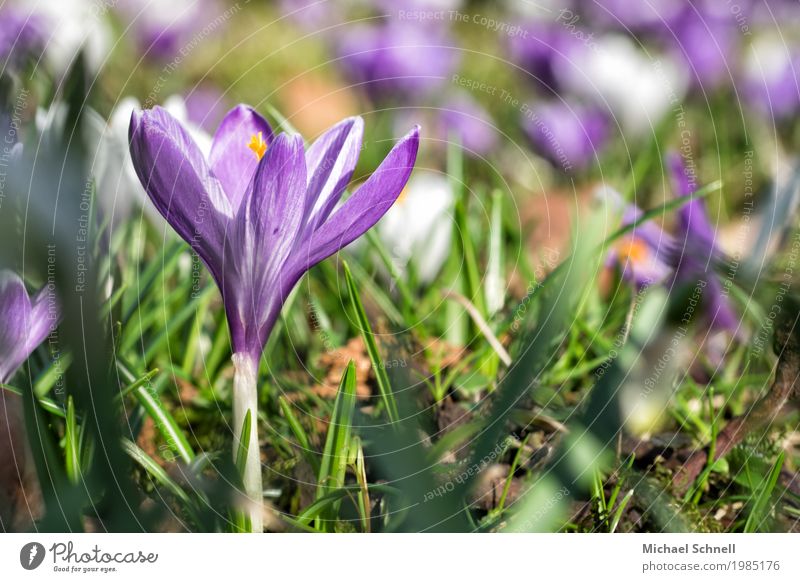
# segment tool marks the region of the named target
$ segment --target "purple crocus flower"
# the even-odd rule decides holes
[[[684,0],[660,0],[656,2],[632,2],[628,0],[595,0],[587,4],[592,21],[607,27],[633,31],[648,31],[670,27],[675,18],[679,15],[684,4]]]
[[[695,286],[700,292],[704,300],[703,316],[709,329],[730,331],[735,334],[739,328],[739,319],[731,304],[728,294],[714,269],[724,259],[723,254],[716,245],[716,232],[709,221],[703,199],[694,199],[681,206],[678,212],[678,230],[672,256],[674,267],[673,285],[684,287]],[[691,196],[696,190],[691,170],[684,162],[680,155],[674,152],[667,155],[667,168],[671,176],[674,188],[678,196]]]
[[[422,121],[424,126],[428,128],[427,134],[435,138],[428,145],[441,150],[446,149],[448,142],[455,141],[461,145],[464,153],[473,156],[484,156],[490,153],[496,145],[499,131],[488,111],[470,95],[464,92],[450,92],[440,98],[431,98],[428,103],[419,107],[399,107],[393,116],[393,126],[400,131],[415,121]]]
[[[426,96],[447,83],[458,66],[459,58],[457,49],[445,28],[436,23],[421,24],[414,22],[393,20],[379,25],[365,25],[349,27],[336,43],[336,48],[345,72],[354,83],[362,84],[365,91],[375,100],[396,99],[403,96],[407,99],[403,103],[408,105],[408,99],[420,95]]]
[[[668,252],[672,248],[673,240],[671,236],[664,232],[654,221],[645,221],[637,225],[615,245],[610,254],[609,259],[618,262],[622,270],[622,277],[633,283],[637,288],[642,289],[648,286],[665,282],[671,273],[671,269],[667,261]],[[642,211],[637,207],[631,204],[623,215],[622,224],[626,226],[632,224],[642,215]]]
[[[655,283],[662,283],[669,289],[693,287],[703,299],[702,318],[710,331],[727,331],[738,335],[739,320],[731,304],[727,291],[714,269],[725,257],[716,244],[716,233],[709,220],[702,199],[694,199],[685,203],[677,213],[677,233],[673,236],[667,234],[651,220],[637,224],[632,232],[622,238],[608,254],[607,265],[619,264],[623,271],[623,277],[641,289]],[[678,154],[668,154],[666,164],[678,196],[691,196],[695,191],[693,175]],[[623,225],[630,225],[643,214],[638,207],[631,205],[624,210]],[[619,195],[606,189],[608,202],[620,208],[624,203]]]
[[[508,48],[511,60],[530,75],[529,80],[544,90],[556,94],[561,88],[557,71],[562,68],[575,68],[582,52],[592,42],[588,32],[572,33],[568,26],[577,26],[571,23],[575,17],[571,11],[565,10],[557,17],[556,21],[531,21],[521,26],[524,34],[511,35],[508,39]],[[579,36],[584,35],[583,41]]]
[[[749,0],[749,9],[745,11],[746,23],[752,23],[755,27],[762,26],[774,28],[781,27],[786,23],[796,21],[798,6],[796,0]],[[705,0],[711,2],[714,0]]]
[[[341,6],[341,2],[336,3],[332,0],[280,0],[277,4],[282,15],[290,20],[303,29],[310,32],[319,32],[345,22],[347,10],[353,2],[346,2],[347,6]]]
[[[0,382],[5,383],[9,381],[17,370],[54,329],[59,317],[55,296],[50,287],[46,287],[30,298],[22,280],[13,272],[3,269],[0,273]]]
[[[447,15],[438,13],[460,9],[464,3],[464,0],[374,0],[374,4],[381,10],[390,15],[400,17],[399,13],[402,12],[420,15],[418,19],[426,16],[430,18],[438,17],[444,19]]]
[[[176,56],[181,49],[195,34],[207,36],[209,30],[217,30],[223,20],[213,20],[219,16],[220,5],[214,0],[170,0],[154,6],[152,0],[122,0],[118,6],[119,14],[130,26],[140,51],[149,57],[159,60],[169,60]],[[212,27],[208,26],[212,21],[217,23]]]
[[[734,21],[728,18],[718,17],[710,13],[687,6],[670,26],[662,29],[661,35],[672,48],[674,54],[685,61],[694,84],[699,90],[708,90],[716,87],[727,80],[731,79],[732,73],[729,67],[738,51],[740,33]]]
[[[224,96],[218,88],[210,85],[202,85],[191,90],[185,97],[185,104],[187,112],[187,119],[198,127],[206,131],[211,132],[218,126],[225,114],[227,107]]]
[[[45,43],[44,24],[38,15],[21,12],[12,7],[0,10],[0,70],[8,68],[18,68],[28,59],[37,59],[43,50]]]
[[[34,350],[40,345],[56,326],[58,319],[57,303],[50,287],[46,287],[32,298],[28,294],[23,282],[17,275],[10,271],[0,269],[0,383],[8,383]],[[0,473],[0,522],[6,526],[25,512],[29,513],[30,509],[20,507],[20,502],[32,494],[28,489],[36,487],[35,472],[25,445],[26,441],[22,398],[0,388],[0,466],[4,467]]]
[[[608,119],[599,109],[580,105],[571,105],[560,101],[541,104],[531,108],[526,108],[523,113],[523,128],[538,153],[565,171],[570,171],[576,168],[584,167],[593,161],[605,143],[608,135]]]
[[[674,239],[660,228],[653,220],[636,223],[632,230],[615,243],[607,255],[606,265],[610,267],[615,265],[619,266],[623,278],[641,290],[651,285],[664,283],[672,273],[672,268],[668,261],[671,251],[674,247]],[[621,225],[628,226],[635,223],[644,213],[634,204],[625,205],[621,195],[607,187],[603,191],[607,203],[618,209],[624,208]]]
[[[797,76],[800,71],[800,52],[794,45],[787,46],[782,39],[774,36],[763,36],[755,39],[747,51],[741,75],[741,89],[745,99],[756,110],[770,118],[783,119],[795,114],[800,108],[800,83]]]
[[[443,139],[457,138],[466,151],[479,155],[486,155],[496,146],[498,131],[489,113],[475,100],[468,94],[461,92],[448,97],[445,104],[440,110],[438,124],[438,130]]]
[[[238,105],[225,116],[214,136],[209,157],[205,158],[187,131],[161,107],[132,114],[130,130],[131,156],[140,181],[157,209],[206,264],[222,294],[233,345],[234,379],[234,437],[238,443],[247,411],[256,419],[256,374],[259,358],[286,298],[306,271],[361,236],[382,217],[400,194],[411,173],[418,149],[419,127],[415,127],[392,150],[374,173],[342,205],[338,203],[354,172],[362,142],[363,122],[358,116],[344,120],[326,132],[306,150],[301,136],[283,133],[275,136],[267,121],[248,106]],[[243,481],[250,502],[248,511],[254,531],[262,531],[261,472],[256,427],[253,421]]]

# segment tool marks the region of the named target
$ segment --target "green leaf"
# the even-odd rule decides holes
[[[249,447],[250,436],[252,428],[252,417],[251,410],[248,409],[244,419],[237,448],[236,467],[240,475],[244,475]]]
[[[37,379],[34,385],[34,393],[40,398],[48,394],[53,387],[63,375],[72,362],[71,354],[65,353],[59,355]]]
[[[398,408],[393,394],[384,363],[380,356],[375,338],[347,262],[343,263],[346,282],[353,310],[361,332],[376,378],[379,391],[388,415],[392,422],[397,422],[399,418]]]
[[[280,407],[289,424],[289,426],[298,442],[301,452],[316,473],[319,474],[320,466],[319,461],[313,451],[307,434],[292,410],[292,406],[285,397],[279,397],[279,403]]]
[[[67,402],[67,408],[65,430],[65,444],[66,470],[67,476],[73,484],[78,483],[81,477],[80,446],[80,433],[76,421],[74,402],[72,396],[69,396]]]
[[[339,488],[331,491],[324,496],[317,499],[303,510],[293,521],[298,525],[302,527],[306,527],[316,518],[348,496],[355,497],[361,492],[359,487],[352,486]],[[387,485],[375,484],[370,486],[370,490],[376,493],[395,495],[399,495],[399,490]]]
[[[145,452],[134,443],[128,439],[122,438],[122,446],[126,453],[140,466],[160,485],[172,493],[177,498],[185,504],[190,506],[191,502],[190,499],[186,493],[167,473],[160,465]]]
[[[37,400],[40,405],[45,411],[58,417],[65,418],[66,414],[62,406],[51,399],[47,398],[38,398]],[[23,395],[23,391],[15,386],[0,383],[0,389],[5,390],[11,393],[21,396]]]
[[[148,415],[154,420],[156,427],[165,439],[170,449],[178,454],[185,463],[191,463],[195,456],[192,449],[171,413],[164,407],[158,396],[149,384],[145,386],[139,386],[133,392],[139,402],[144,408]]]
[[[777,484],[784,461],[786,452],[782,450],[772,467],[765,481],[763,481],[744,527],[744,533],[752,533],[760,531],[770,512],[769,501]]]
[[[348,450],[352,428],[352,423],[356,402],[356,374],[354,361],[350,361],[342,378],[328,429],[319,471],[316,497],[318,500],[344,485],[348,458]],[[315,522],[318,528],[327,530],[332,524],[336,517],[337,504],[326,512],[325,516],[319,516]]]

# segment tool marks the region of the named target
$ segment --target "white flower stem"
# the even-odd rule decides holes
[[[232,356],[234,367],[233,412],[234,444],[233,453],[235,462],[242,435],[243,424],[248,411],[250,411],[251,425],[245,465],[241,475],[247,500],[244,512],[250,519],[251,532],[259,533],[263,532],[263,496],[260,451],[258,443],[257,426],[257,364],[249,354],[237,353]]]

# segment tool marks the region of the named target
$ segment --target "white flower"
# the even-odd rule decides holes
[[[408,264],[412,264],[421,283],[428,283],[434,279],[442,267],[450,252],[453,227],[452,209],[454,201],[454,194],[449,180],[441,174],[418,168],[412,176],[401,195],[377,226],[377,232],[395,262],[395,265],[401,273],[405,271]]]
[[[557,74],[567,88],[596,102],[601,106],[609,108],[624,129],[636,134],[652,131],[666,114],[680,103],[685,95],[688,85],[688,78],[668,55],[653,55],[649,57],[627,37],[610,35],[598,39],[589,46],[582,47],[571,56],[574,66],[561,68]]]
[[[58,73],[67,70],[80,50],[84,50],[87,66],[90,71],[97,72],[109,54],[112,38],[111,30],[107,16],[108,10],[105,3],[91,0],[40,0],[36,2],[29,0],[18,0],[15,4],[21,11],[28,11],[29,15],[42,18],[46,26],[46,59]]]

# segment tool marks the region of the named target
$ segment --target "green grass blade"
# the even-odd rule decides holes
[[[68,479],[74,484],[79,482],[81,477],[80,444],[80,435],[76,420],[74,402],[72,396],[69,396],[67,402],[67,408],[64,439],[65,437],[65,468]]]
[[[615,512],[610,526],[609,533],[615,533],[624,512],[634,493],[634,489],[630,489],[620,502]]]
[[[64,353],[51,363],[45,371],[39,375],[34,385],[34,393],[41,398],[48,394],[58,381],[65,373],[72,361],[71,354]]]
[[[154,479],[157,484],[163,487],[171,493],[178,499],[186,505],[190,505],[191,501],[189,497],[186,493],[167,473],[159,464],[133,442],[128,439],[122,439],[122,446],[126,453]]]
[[[403,301],[403,312],[406,318],[413,314],[413,307],[415,303],[413,295],[407,284],[406,279],[399,271],[394,261],[385,246],[376,234],[374,230],[369,230],[366,234],[367,240],[370,244],[377,252],[380,258],[390,275],[398,290]]]
[[[320,464],[311,446],[309,437],[292,410],[292,406],[285,397],[279,397],[279,405],[288,423],[291,430],[298,442],[301,448],[301,452],[313,469],[315,474],[319,474]]]
[[[186,464],[191,463],[195,456],[192,449],[171,413],[165,407],[150,385],[137,387],[133,392],[139,402],[144,408],[148,415],[154,420],[156,427],[165,439],[170,449],[177,454]]]
[[[236,467],[240,475],[244,474],[249,446],[250,435],[252,428],[252,419],[251,410],[248,409],[243,422],[240,439],[237,446]]]
[[[283,132],[301,134],[288,119],[276,108],[270,104],[266,104],[265,107],[269,116],[276,122],[279,129]]]
[[[785,452],[781,451],[771,469],[765,481],[763,482],[744,527],[744,533],[754,533],[760,530],[761,526],[767,519],[769,512],[769,501],[777,484],[780,473],[784,463],[785,456]]]
[[[180,256],[186,247],[184,241],[173,240],[161,256],[161,261],[155,260],[151,261],[143,273],[137,277],[137,285],[127,288],[132,292],[137,292],[136,295],[125,308],[121,323],[127,323],[142,307],[144,302],[154,287],[155,282],[160,278],[164,277],[165,273],[172,271]]]
[[[350,361],[341,381],[327,433],[322,459],[318,476],[317,499],[321,499],[334,490],[340,488],[344,485],[348,456],[348,449],[352,428],[352,423],[356,402],[356,375],[354,362]],[[336,517],[336,510],[338,506],[334,506],[322,516],[317,516],[316,525],[318,529],[327,529],[332,526],[332,522]]]
[[[62,418],[66,418],[66,413],[63,407],[51,399],[47,398],[37,398],[38,401],[43,410],[49,413]],[[5,390],[11,393],[21,396],[23,395],[23,391],[15,386],[0,383],[0,389]]]
[[[397,422],[399,418],[398,408],[393,394],[384,363],[381,359],[372,329],[363,306],[348,264],[343,263],[346,282],[351,302],[376,378],[379,391],[388,415],[392,422]]]
[[[138,388],[146,385],[159,373],[159,369],[156,368],[136,379],[131,373],[128,377],[133,380],[131,384],[121,390],[117,396],[119,398],[124,398],[124,397]],[[118,367],[122,366],[121,362],[118,361]]]

